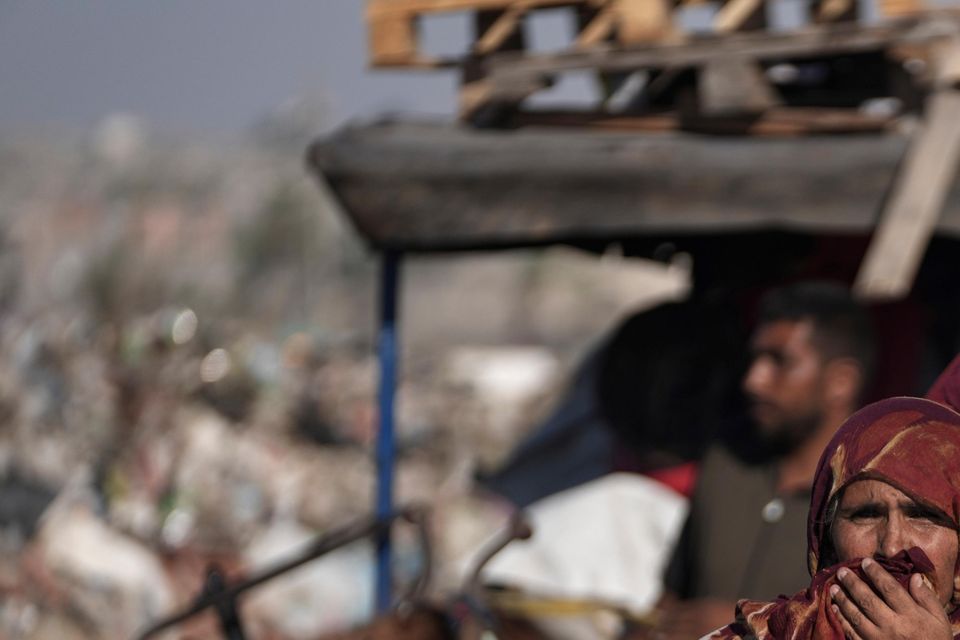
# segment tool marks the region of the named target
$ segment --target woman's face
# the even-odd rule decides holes
[[[864,557],[891,557],[897,553],[915,546],[923,550],[935,566],[935,575],[929,577],[933,582],[942,603],[947,606],[953,594],[954,575],[958,552],[958,536],[950,521],[940,512],[916,503],[904,493],[883,481],[867,479],[854,482],[845,489],[840,501],[832,528],[832,540],[839,562]]]

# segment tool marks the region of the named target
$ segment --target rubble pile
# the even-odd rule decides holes
[[[8,321],[0,337],[0,398],[7,427],[0,438],[1,490],[13,491],[23,477],[44,490],[24,495],[22,513],[3,513],[3,590],[17,596],[0,609],[0,631],[10,637],[49,637],[44,629],[54,617],[77,632],[59,631],[61,637],[129,637],[147,622],[186,604],[200,591],[207,563],[217,561],[239,575],[284,559],[318,534],[369,515],[373,504],[376,365],[368,351],[349,348],[324,353],[305,333],[294,334],[278,347],[258,343],[248,334],[220,349],[231,365],[212,372],[211,353],[192,340],[176,344],[174,321],[143,350],[128,343],[140,340],[136,321],[111,339],[73,326]],[[556,375],[557,363],[543,352],[535,352],[537,382],[526,393],[489,391],[468,376],[496,376],[482,366],[463,364],[463,353],[452,353],[401,386],[397,496],[400,503],[430,503],[468,493],[481,450],[492,459],[503,456],[521,432],[518,422]],[[284,638],[307,638],[322,631],[355,624],[371,616],[372,554],[367,545],[358,543],[261,588],[245,605],[250,625]],[[272,348],[280,364],[266,380],[256,374],[257,360]],[[400,534],[400,547],[409,549],[410,574],[420,566],[414,538]],[[486,355],[489,359],[531,357],[529,349],[510,354],[498,349]],[[163,326],[155,317],[147,325]]]
[[[211,563],[237,578],[287,557],[315,536],[369,515],[374,507],[377,363],[374,354],[375,263],[299,165],[301,150],[164,141],[137,130],[137,145],[104,146],[103,140],[0,141],[0,638],[123,638],[189,602],[200,592]],[[539,258],[529,254],[468,261],[411,264],[397,411],[396,502],[434,504],[433,594],[460,589],[464,570],[456,564],[507,518],[505,509],[472,495],[474,472],[494,467],[547,410],[583,337],[613,323],[622,307],[625,284],[605,273],[590,282],[590,305],[581,305],[552,274],[560,258],[547,258],[549,268],[534,269]],[[295,640],[364,621],[371,615],[372,551],[358,543],[263,586],[241,602],[252,637]],[[397,531],[397,574],[407,580],[426,565],[415,535]],[[217,621],[207,615],[171,637],[214,637]],[[492,310],[525,309],[536,299],[552,301],[541,315]]]

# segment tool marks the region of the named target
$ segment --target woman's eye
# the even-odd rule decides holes
[[[944,518],[939,513],[922,507],[918,507],[905,510],[905,514],[908,518],[928,521],[937,524],[944,524],[943,522]]]
[[[852,511],[848,517],[852,520],[867,520],[879,518],[882,515],[879,509],[871,507],[864,507]]]

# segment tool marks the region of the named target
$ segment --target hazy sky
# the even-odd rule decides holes
[[[89,126],[111,113],[126,112],[142,115],[160,129],[227,132],[240,131],[291,100],[304,99],[328,104],[327,126],[388,111],[452,114],[456,105],[454,73],[375,71],[366,70],[366,36],[363,18],[365,0],[0,0],[0,133],[32,127]],[[467,46],[468,16],[446,14],[423,21],[423,41],[427,53],[455,53]],[[556,10],[535,13],[527,22],[528,45],[534,50],[552,50],[569,44],[569,13]],[[568,73],[548,95],[538,94],[532,102],[583,100],[594,91],[592,78]],[[803,13],[806,0],[773,0],[772,19],[789,27]],[[709,24],[709,7],[692,6],[680,19],[697,30]]]
[[[54,0],[0,0],[0,132],[40,127],[91,126],[109,113],[126,112],[142,115],[159,128],[186,131],[238,132],[290,100],[304,97],[329,103],[331,123],[390,110],[450,114],[455,105],[454,78],[450,73],[372,72],[366,69],[366,46],[362,0],[91,0],[79,3]],[[462,25],[449,21],[427,32],[431,43],[442,49],[463,40]]]

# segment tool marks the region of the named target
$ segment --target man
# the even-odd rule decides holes
[[[751,362],[742,382],[755,428],[760,456],[735,452],[731,446],[715,446],[706,454],[687,521],[665,576],[666,590],[657,638],[694,638],[729,622],[738,598],[767,599],[796,592],[809,582],[805,561],[805,523],[811,483],[822,451],[844,419],[859,406],[860,396],[868,380],[874,361],[873,337],[867,313],[854,302],[844,288],[824,283],[803,283],[769,293],[761,303],[758,324],[751,341]]]

